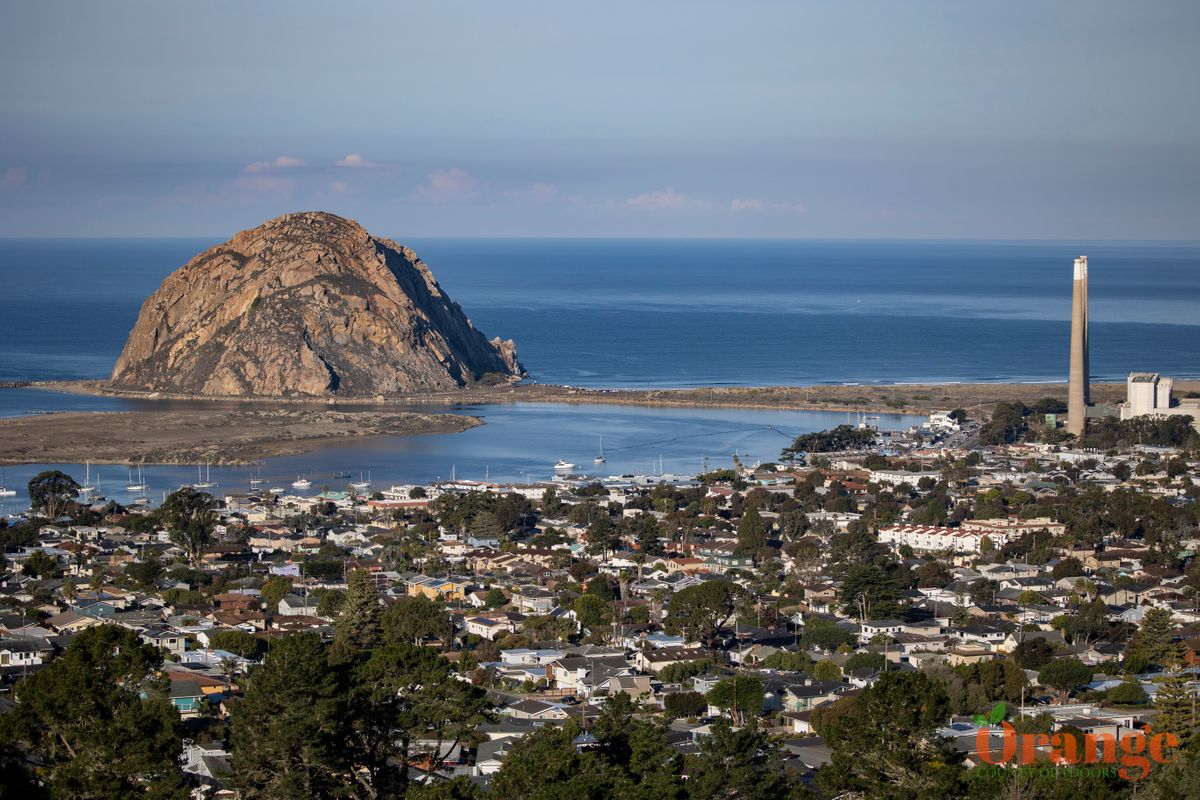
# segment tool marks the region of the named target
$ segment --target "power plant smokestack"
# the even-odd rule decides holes
[[[1088,256],[1078,256],[1074,262],[1074,274],[1072,298],[1072,315],[1068,397],[1068,418],[1067,431],[1081,438],[1086,428],[1086,410],[1090,402],[1088,331]]]

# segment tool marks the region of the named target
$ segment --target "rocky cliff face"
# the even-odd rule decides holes
[[[389,240],[372,236],[357,223],[328,213],[311,212],[281,216],[200,254],[169,276],[145,302],[111,377],[115,388],[215,396],[370,396],[453,389],[483,380],[514,379],[524,375],[513,341],[487,340],[443,292],[426,265],[412,251]]]

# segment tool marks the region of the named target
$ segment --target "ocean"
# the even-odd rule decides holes
[[[489,337],[513,338],[534,381],[612,387],[939,382],[1033,382],[1066,380],[1072,257],[1089,254],[1092,380],[1122,380],[1129,371],[1156,371],[1177,377],[1200,377],[1200,244],[1114,244],[1001,242],[654,240],[427,240],[395,236],[426,260],[445,289]],[[143,301],[166,275],[213,241],[184,239],[14,240],[0,240],[0,380],[107,377]]]

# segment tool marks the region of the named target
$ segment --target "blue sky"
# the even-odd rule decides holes
[[[1193,2],[922,2],[456,2],[111,2],[9,3],[0,47],[0,235],[223,236],[289,210],[326,209],[359,219],[373,231],[399,236],[714,236],[1122,239],[1198,239],[1200,214],[1200,4]]]

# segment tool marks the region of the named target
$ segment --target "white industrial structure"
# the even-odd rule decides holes
[[[1162,377],[1157,373],[1131,373],[1127,379],[1127,401],[1120,406],[1120,419],[1125,420],[1141,416],[1178,416],[1189,415],[1193,417],[1193,423],[1200,431],[1200,400],[1196,399],[1177,400],[1172,396],[1173,388],[1173,379],[1169,377]]]

